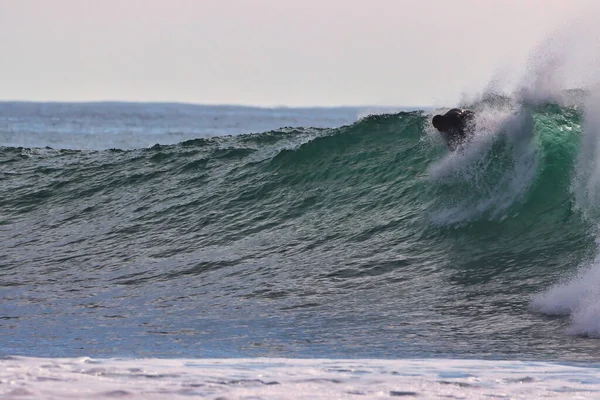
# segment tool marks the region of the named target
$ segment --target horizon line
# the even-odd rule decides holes
[[[182,101],[173,101],[167,100],[163,101],[155,100],[144,101],[138,100],[77,100],[73,101],[61,100],[28,100],[0,99],[0,103],[49,104],[80,104],[84,105],[103,104],[145,104],[168,105],[200,106],[209,107],[232,107],[262,109],[319,109],[368,108],[397,109],[405,109],[418,110],[436,108],[432,105],[417,105],[413,106],[405,105],[372,105],[374,104],[348,105],[297,105],[275,104],[270,105],[258,104],[254,105],[245,103],[206,103]]]

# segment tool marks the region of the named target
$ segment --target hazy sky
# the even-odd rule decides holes
[[[0,0],[0,98],[10,100],[48,100],[71,101],[100,100],[170,101],[264,105],[451,105],[464,93],[481,90],[495,73],[518,66],[531,49],[552,30],[595,7],[595,0],[196,0]]]

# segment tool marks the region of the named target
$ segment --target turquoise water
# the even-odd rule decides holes
[[[146,104],[73,105],[3,104],[0,113],[8,128],[1,128],[0,173],[0,325],[4,333],[1,354],[42,357],[201,357],[470,358],[598,361],[597,323],[594,262],[596,254],[595,162],[596,124],[587,107],[550,104],[524,105],[508,100],[501,104],[490,100],[472,105],[477,113],[477,133],[458,153],[449,153],[430,125],[430,111],[392,112],[360,118],[361,109],[288,109],[282,121],[279,110],[172,105],[161,113]],[[213,129],[221,117],[234,127],[226,135]],[[272,127],[245,134],[256,125]],[[34,147],[18,147],[16,142],[35,143]]]

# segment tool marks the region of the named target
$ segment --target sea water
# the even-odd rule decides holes
[[[0,393],[7,398],[82,398],[95,397],[316,398],[437,397],[597,397],[599,353],[597,233],[598,131],[594,97],[573,105],[548,102],[524,105],[512,98],[474,103],[478,127],[471,141],[456,153],[449,153],[430,123],[433,110],[343,108],[277,109],[171,104],[102,103],[0,103]]]

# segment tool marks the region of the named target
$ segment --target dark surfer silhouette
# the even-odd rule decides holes
[[[474,113],[469,110],[455,108],[450,110],[445,115],[435,115],[432,120],[433,125],[441,134],[449,149],[452,151],[456,150],[460,145],[464,143],[469,136],[473,133],[474,127]]]

